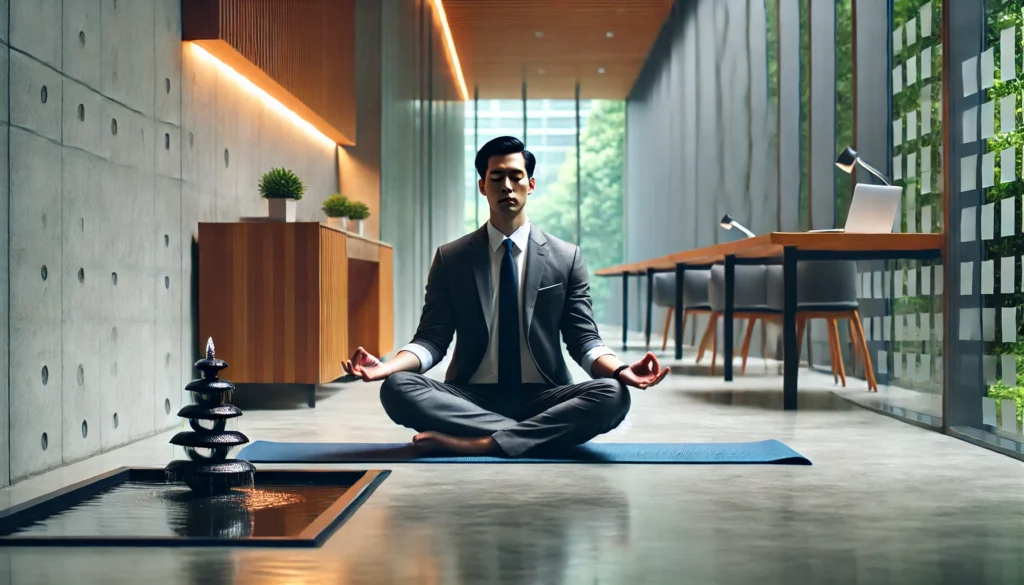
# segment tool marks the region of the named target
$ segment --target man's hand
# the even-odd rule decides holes
[[[365,351],[363,347],[358,347],[354,353],[351,359],[343,363],[343,367],[348,374],[361,377],[365,381],[375,381],[384,379],[391,374],[390,367],[382,363],[379,359]]]
[[[618,378],[624,385],[644,389],[654,386],[661,382],[670,371],[669,366],[661,370],[658,360],[654,353],[648,352],[645,356],[620,373]]]

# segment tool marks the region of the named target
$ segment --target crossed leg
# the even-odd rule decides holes
[[[560,451],[586,442],[617,427],[625,417],[630,407],[629,391],[613,379],[598,379],[570,385],[522,391],[515,397],[516,390],[482,390],[477,387],[447,384],[416,373],[400,372],[388,377],[381,386],[380,397],[385,411],[395,423],[418,431],[413,441],[425,453],[448,453],[470,455],[503,455],[514,457],[536,452]]]

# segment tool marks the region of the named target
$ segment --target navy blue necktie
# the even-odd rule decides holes
[[[522,378],[520,352],[517,273],[512,252],[513,244],[512,240],[506,238],[503,242],[505,250],[501,265],[499,289],[499,314],[498,323],[499,365],[498,380],[501,385],[516,387],[521,386]]]

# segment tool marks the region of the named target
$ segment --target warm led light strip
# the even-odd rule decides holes
[[[285,118],[290,120],[296,125],[314,137],[333,147],[337,146],[336,142],[282,103],[227,64],[222,61],[197,44],[189,41],[193,51],[202,58],[215,65],[219,72],[233,79],[242,87],[258,97],[270,108]]]
[[[451,59],[453,71],[456,75],[463,98],[463,100],[468,100],[468,92],[458,56],[448,23],[445,11],[442,4],[442,0],[435,0],[435,3],[444,33],[448,52]]]

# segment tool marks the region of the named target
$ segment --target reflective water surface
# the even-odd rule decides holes
[[[159,483],[126,482],[97,493],[68,508],[8,534],[63,537],[196,537],[235,538],[296,536],[348,490],[345,486],[296,485],[276,485],[252,488],[238,488],[222,496],[206,497],[195,494],[185,486]]]

